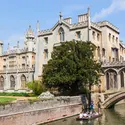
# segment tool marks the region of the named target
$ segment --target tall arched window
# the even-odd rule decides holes
[[[15,89],[15,79],[13,75],[11,75],[10,78],[10,87],[11,89]]]
[[[62,27],[61,27],[58,32],[59,34],[59,38],[60,42],[64,41],[65,40],[64,31]]]
[[[2,75],[0,78],[0,89],[3,89],[4,87],[4,77]]]
[[[25,89],[26,85],[26,77],[27,76],[23,75],[21,77],[21,88],[24,89]]]

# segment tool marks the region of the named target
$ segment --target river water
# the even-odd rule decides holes
[[[64,119],[49,123],[45,124],[46,125],[125,125],[125,104],[120,104],[122,105],[118,105],[113,108],[115,109],[108,109],[101,111],[103,112],[103,116],[94,120],[88,121],[76,121],[76,116],[74,117],[72,117]]]

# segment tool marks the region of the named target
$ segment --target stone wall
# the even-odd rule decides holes
[[[39,101],[32,103],[28,102],[23,102],[23,101],[11,104],[4,106],[0,106],[0,125],[27,125],[38,124],[55,120],[70,116],[78,114],[80,112],[81,112],[82,107],[81,102],[81,97],[79,96],[75,96],[77,97],[64,97],[56,98],[52,100],[44,101]]]

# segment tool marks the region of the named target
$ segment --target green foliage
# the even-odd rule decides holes
[[[89,84],[97,84],[99,80],[100,76],[100,74],[102,71],[101,67],[101,63],[98,62],[93,59],[94,55],[93,56],[94,51],[96,48],[93,44],[89,42],[77,41],[68,41],[66,42],[62,42],[60,46],[58,46],[54,47],[52,54],[52,59],[48,61],[48,64],[44,66],[43,73],[43,82],[46,86],[50,88],[53,87],[58,87],[61,93],[62,92],[69,94],[70,93],[79,92],[79,90],[82,86],[84,88]]]
[[[39,95],[46,90],[44,86],[45,85],[42,85],[41,81],[36,80],[28,83],[27,84],[28,88],[32,90],[35,95]]]
[[[29,97],[30,96],[29,93],[25,93],[21,92],[22,93],[11,92],[13,93],[6,92],[2,92],[1,91],[0,96],[22,96]]]
[[[16,98],[12,98],[0,97],[0,105],[6,105],[10,103],[15,100],[16,100]]]

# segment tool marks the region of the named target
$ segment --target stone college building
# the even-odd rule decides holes
[[[26,41],[24,41],[24,48],[21,49],[18,41],[16,46],[11,49],[10,48],[8,43],[8,48],[7,52],[3,52],[3,43],[4,42],[0,41],[0,91],[5,91],[5,92],[9,91],[13,92],[14,91],[18,92],[29,91],[26,87],[26,82],[31,81],[35,79],[39,79],[42,75],[42,69],[44,64],[47,64],[47,62],[51,57],[51,53],[53,50],[53,46],[59,45],[60,42],[75,40],[90,41],[94,44],[95,44],[97,48],[94,54],[95,56],[94,58],[99,61],[103,62],[103,66],[107,66],[111,63],[118,62],[123,62],[125,59],[125,48],[119,37],[119,29],[111,23],[107,21],[97,22],[92,22],[90,16],[90,10],[89,7],[87,13],[79,15],[78,16],[78,22],[74,24],[72,24],[72,20],[70,17],[66,18],[63,18],[62,14],[60,13],[58,22],[51,28],[48,30],[42,30],[41,31],[39,22],[37,22],[37,35],[35,36],[30,25],[26,35]],[[107,74],[101,77],[102,81],[99,86],[101,87],[101,91],[104,91],[109,88],[107,88],[107,82],[110,84],[110,75],[114,78],[114,76],[112,76],[109,72],[108,76],[108,80],[106,77]],[[97,88],[98,87],[93,88],[96,90]],[[111,86],[109,84],[108,87]]]

